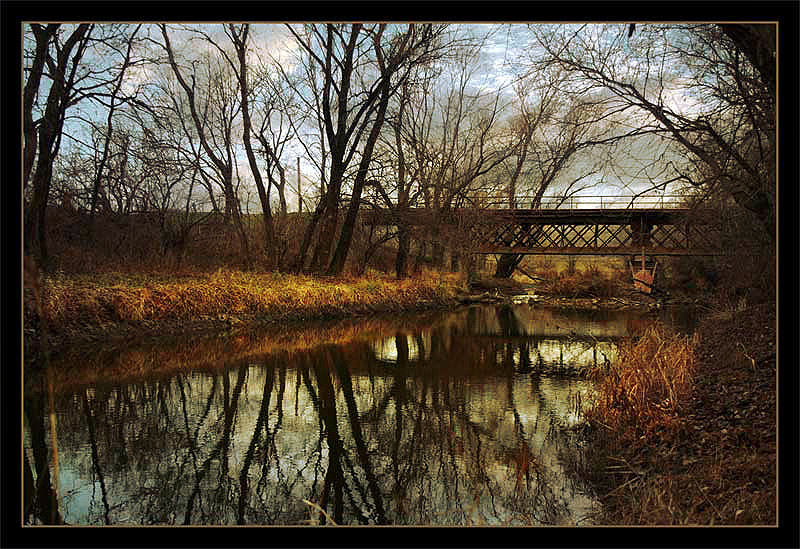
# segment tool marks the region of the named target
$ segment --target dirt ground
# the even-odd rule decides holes
[[[697,364],[692,395],[682,411],[683,420],[677,432],[644,442],[639,447],[605,447],[604,470],[595,480],[600,479],[599,496],[604,505],[595,522],[602,524],[679,525],[776,525],[776,461],[777,441],[776,418],[776,349],[775,304],[767,304],[740,310],[712,313],[704,319],[698,329],[700,341],[696,350]]]
[[[697,353],[699,363],[694,394],[687,415],[690,436],[679,459],[680,463],[695,461],[706,473],[706,478],[707,508],[702,516],[716,519],[715,523],[736,524],[774,524],[776,520],[776,461],[777,441],[776,418],[776,312],[774,303],[742,310],[729,315],[721,314],[708,316],[700,327],[701,340]]]

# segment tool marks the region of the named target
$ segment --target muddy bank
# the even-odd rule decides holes
[[[321,313],[300,310],[269,316],[249,314],[228,314],[204,315],[190,319],[163,318],[132,321],[78,322],[58,327],[47,332],[47,344],[52,351],[66,346],[105,342],[117,344],[127,341],[137,341],[166,337],[190,337],[224,333],[234,333],[245,330],[315,321],[315,322],[382,315],[454,309],[460,305],[460,301],[453,298],[434,301],[423,301],[410,305],[400,305],[393,303],[375,304],[342,308]],[[37,322],[25,327],[25,342],[26,360],[35,359],[39,351],[40,330]]]
[[[603,505],[594,519],[595,524],[625,525],[774,525],[776,521],[776,352],[775,304],[766,304],[735,311],[725,311],[706,315],[698,329],[697,364],[691,396],[684,404],[679,425],[672,433],[663,433],[633,445],[621,445],[614,435],[595,425],[588,437],[593,456],[580,472],[589,476]]]

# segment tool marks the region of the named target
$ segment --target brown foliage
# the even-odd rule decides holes
[[[588,417],[627,438],[647,437],[658,431],[680,426],[680,412],[690,392],[695,365],[694,348],[697,343],[696,339],[671,333],[662,324],[652,324],[638,340],[620,345],[618,360],[609,366],[607,371],[597,370],[593,373],[599,380],[598,397],[596,403]]]
[[[604,272],[596,265],[590,264],[585,269],[571,273],[567,271],[558,273],[552,271],[544,273],[543,278],[545,278],[544,291],[551,295],[575,298],[588,297],[611,297],[617,295],[623,278],[627,279],[624,272]]]

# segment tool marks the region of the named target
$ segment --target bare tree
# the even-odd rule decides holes
[[[444,222],[452,209],[467,204],[470,192],[475,191],[487,181],[487,176],[513,154],[514,150],[512,135],[503,127],[502,116],[505,105],[499,91],[488,92],[475,89],[473,79],[477,71],[476,58],[481,45],[470,44],[454,55],[455,63],[442,75],[439,67],[430,67],[418,79],[409,94],[399,129],[402,136],[402,156],[405,169],[404,175],[414,180],[418,190],[412,196],[421,198],[422,204],[431,210],[431,221],[427,227],[427,238],[433,244],[433,261],[436,266],[442,266],[447,235],[442,233],[445,226]]]
[[[191,83],[188,82],[177,62],[165,25],[161,23],[160,28],[164,41],[163,46],[168,55],[171,68],[188,100],[191,116],[200,144],[215,168],[224,189],[227,211],[231,212],[238,235],[245,265],[249,267],[251,260],[247,238],[241,217],[239,202],[234,186],[234,158],[232,134],[233,128],[233,120],[239,108],[225,82],[226,76],[222,67],[218,66],[216,71],[212,70],[211,60],[207,59],[207,77],[205,101],[201,104],[197,94],[197,70],[192,63]]]
[[[94,221],[100,187],[103,179],[105,166],[109,155],[109,147],[113,133],[113,122],[119,94],[125,75],[126,71],[131,64],[131,57],[134,44],[134,39],[142,25],[137,25],[128,38],[121,65],[114,81],[109,99],[105,138],[101,159],[96,171],[94,185],[92,190],[90,211],[89,218],[89,228],[88,239],[93,239]]]
[[[700,25],[639,25],[636,32],[626,39],[618,25],[542,28],[537,34],[538,45],[545,53],[542,63],[559,67],[571,75],[576,88],[602,90],[614,99],[614,108],[628,112],[628,129],[620,129],[617,138],[622,139],[637,135],[650,134],[675,143],[688,154],[686,163],[673,166],[675,175],[698,187],[716,186],[733,198],[738,205],[758,216],[770,238],[775,239],[775,140],[774,62],[769,60],[775,51],[774,25],[730,26]]]
[[[46,214],[53,175],[53,168],[65,135],[80,147],[87,144],[71,133],[82,126],[95,127],[95,122],[84,117],[88,109],[80,109],[78,104],[91,103],[94,110],[107,111],[112,118],[117,107],[135,100],[135,95],[122,87],[127,69],[140,62],[134,51],[138,43],[135,38],[139,28],[124,24],[52,24],[45,26],[33,24],[27,26],[33,36],[32,47],[26,51],[27,77],[23,94],[24,146],[23,188],[28,196],[25,214],[25,247],[27,252],[35,254],[46,268],[48,263],[46,236]],[[103,177],[102,168],[96,174],[95,185],[99,185]],[[113,132],[109,131],[104,134],[110,140]]]
[[[250,96],[252,92],[248,75],[248,40],[250,28],[249,24],[239,25],[227,24],[225,28],[225,33],[233,44],[238,65],[233,60],[229,58],[224,49],[206,35],[207,39],[214,44],[230,65],[236,76],[241,97],[241,106],[243,126],[243,133],[242,138],[251,172],[255,182],[263,214],[264,244],[264,251],[268,266],[274,266],[275,258],[275,239],[272,214],[269,193],[264,184],[251,141],[252,125],[250,109]]]
[[[400,215],[410,207],[410,198],[411,182],[407,176],[406,159],[403,148],[403,143],[401,131],[405,110],[409,100],[409,82],[405,81],[399,99],[398,111],[393,126],[397,157],[397,208]],[[405,278],[408,274],[408,257],[410,250],[410,240],[409,227],[404,223],[400,222],[398,226],[398,248],[395,265],[396,278]]]
[[[61,27],[50,25],[44,29],[39,25],[32,26],[36,40],[36,54],[23,95],[25,128],[25,173],[30,175],[34,161],[32,148],[39,145],[33,172],[31,198],[26,212],[24,239],[26,253],[32,253],[42,267],[47,268],[48,260],[46,237],[46,210],[49,197],[54,162],[59,149],[67,108],[78,100],[76,84],[79,79],[85,78],[85,70],[79,73],[82,58],[86,51],[94,26],[90,24],[82,24],[75,27],[65,36],[60,33]],[[41,78],[46,73],[50,86],[43,116],[37,121],[33,122],[34,99],[42,85]],[[23,184],[27,186],[28,178],[27,174]],[[34,127],[37,135],[33,137]],[[45,65],[48,71],[43,72]]]
[[[323,79],[320,103],[325,146],[330,155],[330,168],[325,191],[305,232],[295,267],[301,270],[305,265],[306,255],[319,222],[319,236],[311,262],[311,269],[336,274],[342,271],[351,242],[353,227],[373,150],[383,124],[388,101],[408,75],[413,66],[431,60],[438,52],[437,38],[444,32],[445,26],[413,25],[387,33],[387,25],[370,25],[347,25],[309,26],[302,35],[290,25],[290,30]],[[329,263],[339,216],[339,205],[348,170],[357,154],[360,158],[353,180],[350,202],[336,249]]]
[[[39,24],[30,24],[35,40],[35,49],[28,74],[23,93],[23,119],[24,157],[23,186],[27,187],[35,158],[37,143],[37,127],[34,121],[34,104],[44,72],[50,44],[61,24],[50,24],[45,27]]]

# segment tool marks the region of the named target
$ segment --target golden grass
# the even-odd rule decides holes
[[[552,295],[576,298],[581,297],[611,297],[617,295],[621,278],[625,278],[625,273],[601,268],[595,264],[589,264],[583,269],[570,273],[566,271],[557,272],[553,271],[546,271],[539,276],[546,279],[543,290]]]
[[[679,411],[690,393],[695,366],[694,350],[698,339],[672,333],[663,324],[655,323],[646,329],[643,335],[637,340],[622,344],[619,349],[618,359],[605,370],[597,369],[592,373],[599,383],[596,404],[587,414],[588,418],[605,426],[624,438],[636,441],[657,431],[668,430],[678,426],[680,422]]]
[[[411,307],[424,304],[447,302],[463,287],[463,281],[456,276],[425,273],[417,277],[401,280],[371,273],[364,277],[333,279],[275,273],[260,273],[220,270],[215,273],[184,276],[154,276],[113,273],[88,276],[58,276],[46,280],[44,295],[44,312],[52,328],[57,331],[80,325],[102,325],[108,323],[138,323],[167,320],[192,320],[225,316],[245,316],[262,318],[317,317],[381,309]]]

